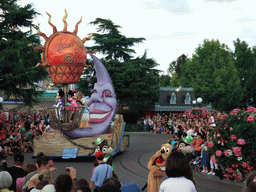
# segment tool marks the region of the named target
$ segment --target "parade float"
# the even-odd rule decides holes
[[[34,156],[41,152],[49,156],[67,158],[72,158],[90,156],[94,155],[97,144],[97,139],[106,140],[108,144],[114,151],[113,155],[126,149],[129,145],[129,136],[124,134],[125,123],[123,119],[122,115],[116,114],[117,102],[114,88],[108,72],[102,62],[93,54],[94,52],[86,49],[84,45],[86,41],[91,39],[92,35],[81,40],[77,35],[79,22],[81,24],[82,17],[77,23],[73,32],[67,31],[67,24],[66,19],[68,15],[65,9],[65,15],[63,18],[64,27],[63,31],[57,31],[56,26],[51,23],[51,15],[47,13],[49,17],[48,23],[53,29],[53,33],[49,38],[37,28],[37,33],[44,38],[46,42],[43,47],[35,47],[31,45],[34,49],[42,49],[41,59],[43,61],[36,66],[45,67],[53,84],[64,92],[63,98],[59,95],[59,102],[61,103],[47,109],[53,130],[45,133],[40,137],[34,139]],[[97,82],[95,83],[93,93],[86,103],[89,108],[74,106],[68,106],[68,85],[78,83],[85,67],[91,67],[86,64],[88,52],[94,63],[94,67],[96,71]],[[81,117],[87,116],[86,119]],[[86,112],[90,114],[85,115]]]

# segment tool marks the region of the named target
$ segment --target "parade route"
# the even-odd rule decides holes
[[[162,144],[166,142],[170,135],[163,134],[141,133],[129,133],[130,137],[130,145],[125,152],[117,154],[113,159],[114,165],[114,170],[117,175],[122,183],[126,183],[135,182],[141,189],[146,184],[147,178],[149,172],[147,168],[147,164],[151,156],[160,148]],[[202,173],[194,172],[196,187],[198,192],[240,192],[245,183],[226,180],[227,179],[221,180],[218,177]],[[79,158],[74,160],[70,160],[54,159],[54,165],[57,169],[56,174],[54,174],[54,179],[58,175],[64,173],[68,173],[65,171],[65,167],[73,166],[77,171],[77,178],[84,178],[88,181],[90,180],[91,174],[93,167],[93,158]],[[36,161],[32,157],[33,153],[25,153],[25,164]],[[8,159],[8,166],[11,166],[13,158]],[[165,175],[164,179],[168,178]],[[146,189],[143,191],[147,191]]]

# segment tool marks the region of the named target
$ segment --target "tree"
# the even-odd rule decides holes
[[[47,76],[46,70],[41,68],[36,68],[35,66],[40,60],[40,52],[34,50],[27,46],[29,44],[40,45],[40,38],[36,35],[31,35],[29,31],[24,31],[33,25],[32,21],[38,14],[33,8],[31,4],[28,4],[23,7],[17,4],[17,0],[0,0],[0,90],[4,91],[4,95],[8,100],[11,95],[24,101],[25,105],[30,106],[36,101],[34,98],[41,94],[35,90],[37,86],[35,83],[43,79]]]
[[[256,72],[256,60],[255,56],[256,56],[253,51],[248,45],[245,41],[240,42],[240,39],[236,39],[238,40],[234,41],[235,50],[233,54],[234,59],[236,68],[238,72],[239,77],[243,91],[242,106],[250,105],[255,106],[256,104],[256,94],[255,96],[256,88],[256,78],[255,80]]]
[[[159,86],[162,87],[170,87],[170,85],[171,77],[168,75],[161,75],[159,78]]]
[[[183,54],[181,56],[180,55],[176,61],[171,61],[173,62],[169,64],[169,66],[168,70],[170,74],[174,73],[175,72],[178,76],[179,78],[181,75],[181,66],[186,62],[187,56]]]
[[[185,64],[181,66],[181,77],[177,78],[183,87],[192,86],[196,97],[202,97],[205,105],[211,103],[213,108],[222,111],[230,111],[235,108],[240,106],[242,91],[239,76],[229,49],[225,44],[221,44],[217,39],[217,41],[211,40],[211,41],[205,39],[203,45],[199,45],[191,59],[186,60]]]
[[[98,25],[98,30],[96,31],[104,34],[96,33],[93,35],[93,39],[97,45],[87,48],[91,50],[97,49],[104,56],[102,60],[103,63],[106,67],[112,79],[119,105],[124,105],[128,107],[128,111],[132,111],[133,113],[137,114],[147,109],[147,107],[153,104],[158,98],[158,84],[157,84],[159,76],[159,70],[153,69],[158,65],[153,59],[147,58],[146,51],[143,56],[133,59],[132,54],[136,52],[133,49],[129,48],[133,46],[137,43],[140,43],[146,39],[142,38],[128,38],[120,34],[118,30],[120,26],[114,24],[111,20],[107,20],[98,18],[90,24]],[[81,87],[79,83],[78,89],[81,90],[86,89],[85,87]]]

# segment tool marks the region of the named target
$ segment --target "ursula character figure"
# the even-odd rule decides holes
[[[73,110],[74,112],[75,108],[72,107],[78,107],[77,102],[76,104],[77,98],[77,90],[70,90],[68,94],[71,96],[68,98],[68,100],[70,103],[69,107],[68,105],[68,110]],[[80,108],[76,108],[77,112],[79,109]]]
[[[57,94],[56,98],[58,99],[57,101],[53,106],[53,107],[57,107],[59,109],[56,109],[56,116],[59,120],[63,120],[63,116],[64,108],[60,108],[63,107],[64,107],[64,91],[62,89],[58,89],[60,90],[57,92]]]

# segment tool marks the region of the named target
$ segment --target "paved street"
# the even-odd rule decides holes
[[[117,154],[114,158],[114,169],[119,178],[120,181],[124,183],[134,182],[141,188],[146,184],[147,178],[148,173],[147,164],[151,156],[160,148],[162,144],[166,142],[170,135],[163,135],[148,133],[129,133],[130,137],[130,146],[125,152]],[[198,192],[240,192],[244,184],[245,183],[239,183],[226,180],[219,180],[218,177],[196,172],[194,175],[195,176],[196,186]],[[85,158],[79,158],[74,160],[70,160],[54,159],[55,162],[54,165],[58,169],[54,177],[62,173],[66,173],[64,168],[68,166],[73,166],[77,171],[77,178],[84,178],[88,181],[90,180],[91,172],[93,167],[92,163],[93,159]],[[26,154],[25,159],[26,163],[36,161],[31,158],[33,154]],[[8,166],[12,164],[12,159],[8,159]],[[168,177],[164,177],[165,180]]]

